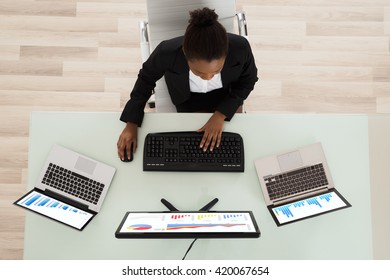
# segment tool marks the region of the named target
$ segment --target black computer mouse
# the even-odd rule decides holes
[[[133,148],[131,145],[130,152],[130,160],[127,155],[127,151],[126,147],[124,150],[124,159],[121,161],[126,162],[131,162],[133,159]]]

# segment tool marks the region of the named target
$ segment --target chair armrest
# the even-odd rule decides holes
[[[148,32],[148,27],[147,29],[148,22],[144,21],[140,21],[139,24],[140,45],[142,62],[145,62],[148,58],[150,55],[150,48]]]
[[[240,35],[246,37],[248,36],[247,28],[247,24],[245,14],[245,12],[241,11],[242,12],[237,12],[236,14],[238,25],[239,36]]]

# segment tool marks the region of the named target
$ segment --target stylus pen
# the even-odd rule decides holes
[[[173,205],[163,198],[162,197],[161,202],[171,211],[179,211],[178,209],[173,206]]]
[[[214,199],[199,210],[200,211],[208,211],[219,201],[218,198],[216,198]]]

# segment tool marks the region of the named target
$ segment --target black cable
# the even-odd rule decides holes
[[[190,245],[185,254],[183,258],[181,259],[184,260],[186,256],[191,249],[193,245],[197,239],[198,238],[195,238]]]

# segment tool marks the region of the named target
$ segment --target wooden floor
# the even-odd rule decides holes
[[[0,0],[0,205],[0,259],[23,259],[24,212],[11,204],[26,190],[29,126],[29,113],[34,110],[105,111],[120,111],[127,100],[140,66],[140,56],[138,30],[138,20],[147,18],[145,0]],[[246,111],[275,112],[377,113],[390,113],[390,0],[236,0],[237,6],[246,12],[250,40],[259,70],[260,81],[246,103]]]

